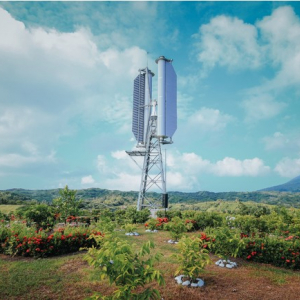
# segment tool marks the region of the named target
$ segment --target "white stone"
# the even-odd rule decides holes
[[[152,232],[150,231],[152,230],[149,229],[145,230],[145,232]]]
[[[202,279],[198,278],[197,277],[198,283],[199,288],[200,287],[204,286],[204,281]]]
[[[129,233],[125,233],[126,236],[129,236],[131,234]]]
[[[182,284],[183,286],[187,286],[190,285],[190,281],[188,279],[186,282],[185,280]]]
[[[191,283],[191,287],[198,287],[198,283]]]
[[[235,267],[237,267],[237,263],[235,262],[231,262],[231,264]]]
[[[155,229],[156,230],[151,231],[155,233],[159,231]]]
[[[226,268],[232,269],[234,266],[231,264],[226,264]]]
[[[219,261],[215,262],[216,265],[218,265],[223,261],[221,260],[217,260]]]
[[[222,261],[219,265],[220,267],[224,267],[225,266],[223,262]]]
[[[135,232],[134,231],[133,235],[138,236],[139,236],[139,233]]]

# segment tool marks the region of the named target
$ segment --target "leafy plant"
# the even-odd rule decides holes
[[[169,231],[170,231],[171,238],[176,241],[178,241],[183,235],[187,230],[187,229],[184,222],[181,218],[177,217],[174,217],[170,223],[165,224],[165,228]]]
[[[99,220],[99,221],[95,223],[95,228],[100,231],[104,233],[110,233],[114,232],[115,228],[116,228],[116,224],[109,218],[104,217]]]
[[[69,216],[78,216],[80,206],[82,201],[77,199],[76,196],[76,190],[70,190],[66,184],[65,189],[59,190],[60,197],[53,199],[53,204],[56,210],[56,213],[60,213],[62,220],[64,220]]]
[[[206,266],[211,263],[211,259],[210,259],[208,250],[203,248],[204,241],[197,237],[183,237],[178,244],[179,250],[179,254],[173,254],[179,263],[179,266],[176,271],[175,276],[181,273],[186,276],[194,283],[196,279]]]
[[[222,228],[215,229],[213,230],[214,234],[214,239],[215,241],[211,246],[214,253],[227,261],[229,257],[230,256],[237,257],[245,247],[245,243],[243,239],[240,238],[240,234],[236,232],[232,231],[227,227],[220,227]]]
[[[160,259],[161,254],[151,255],[150,252],[154,247],[153,242],[149,241],[143,244],[141,248],[137,253],[133,251],[133,245],[117,237],[111,236],[106,236],[103,238],[99,238],[98,241],[102,244],[100,249],[93,248],[89,249],[88,253],[85,257],[89,264],[99,269],[100,279],[108,278],[110,284],[116,284],[117,290],[110,296],[104,296],[97,294],[92,297],[92,299],[111,299],[126,300],[130,299],[135,300],[161,299],[159,291],[150,287],[148,287],[141,291],[136,291],[136,289],[154,281],[161,285],[165,283],[164,279],[160,271],[156,270],[154,267],[154,263]]]
[[[128,223],[124,225],[124,228],[127,233],[133,233],[136,229],[136,225]]]
[[[156,219],[152,218],[148,220],[146,224],[145,222],[145,227],[148,229],[153,230],[151,231],[158,229],[158,227],[160,223],[158,219]]]

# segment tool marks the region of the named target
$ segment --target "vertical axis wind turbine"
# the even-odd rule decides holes
[[[138,150],[130,151],[126,151],[127,153],[140,168],[142,172],[139,194],[137,205],[137,210],[141,210],[146,207],[157,208],[161,206],[167,209],[168,205],[168,195],[166,191],[166,178],[162,160],[161,145],[173,143],[172,137],[177,128],[177,77],[171,61],[163,56],[160,56],[156,61],[158,68],[158,95],[157,100],[152,100],[152,77],[155,75],[147,67],[139,70],[139,75],[134,79],[132,130],[137,141],[137,146]],[[152,188],[158,188],[162,193],[162,201],[159,206],[155,200],[147,198],[147,193]],[[139,165],[135,157],[144,157],[142,166]]]

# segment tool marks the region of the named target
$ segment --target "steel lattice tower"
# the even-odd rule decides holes
[[[139,194],[137,205],[137,211],[146,207],[153,208],[157,208],[162,207],[167,208],[168,204],[168,195],[166,192],[166,181],[161,148],[161,144],[168,144],[172,143],[172,137],[177,127],[177,113],[176,104],[177,100],[176,95],[177,85],[176,74],[171,64],[172,60],[169,60],[162,56],[155,61],[158,63],[158,101],[152,99],[152,77],[155,75],[147,68],[141,69],[139,74],[134,81],[133,106],[133,117],[132,130],[138,143],[137,150],[131,151],[126,151],[127,153],[139,167],[142,172]],[[147,196],[151,188],[161,191],[162,197],[159,202]],[[141,167],[136,159],[138,157],[143,157],[143,163]]]

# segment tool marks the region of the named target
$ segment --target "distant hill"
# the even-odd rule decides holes
[[[9,191],[0,191],[0,204],[18,204],[24,201],[30,201],[31,199],[32,198],[28,197],[24,194],[20,194]]]
[[[241,192],[222,192],[218,193],[203,191],[189,193],[183,192],[169,192],[169,201],[170,205],[175,204],[196,204],[201,202],[216,201],[220,200],[225,201],[233,201],[238,200],[243,202],[252,201],[258,203],[262,203],[276,205],[283,205],[289,207],[300,207],[300,188],[299,192],[271,191]],[[136,204],[138,197],[138,192],[132,191],[126,192],[114,190],[109,190],[97,188],[90,188],[88,189],[77,190],[77,198],[83,199],[85,208],[100,208],[104,206],[113,207],[127,206]],[[26,200],[36,200],[40,202],[50,202],[59,196],[59,189],[45,190],[12,189],[0,192],[5,194],[9,194],[13,197]],[[146,196],[150,199],[159,199],[160,195],[156,193],[150,193]]]
[[[291,192],[295,193],[296,192],[300,192],[300,176],[298,176],[284,184],[279,185],[267,188],[260,190],[261,191],[270,191],[287,192]]]

